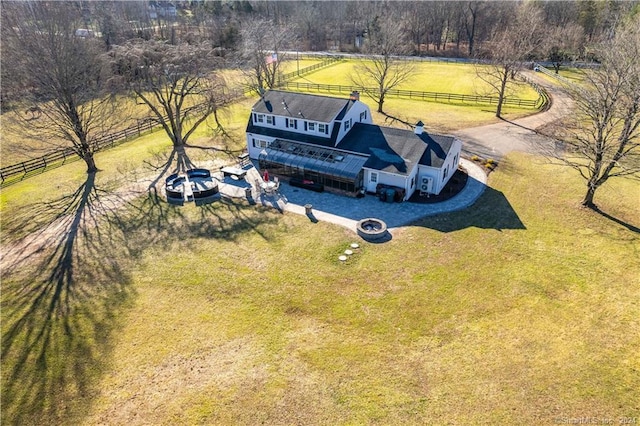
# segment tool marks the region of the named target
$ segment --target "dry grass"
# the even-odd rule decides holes
[[[72,247],[73,276],[50,284],[49,273],[62,263],[46,256],[65,244],[53,244],[31,259],[32,267],[3,269],[2,315],[3,347],[3,424],[444,424],[552,424],[557,417],[639,417],[640,340],[638,264],[639,234],[577,205],[583,185],[570,171],[543,163],[534,157],[516,154],[506,157],[490,178],[491,187],[470,210],[423,220],[397,233],[391,241],[382,245],[364,244],[346,265],[337,263],[336,256],[356,238],[348,230],[289,214],[284,215],[239,203],[218,202],[208,206],[172,207],[144,195],[106,213],[97,229],[82,224]],[[604,211],[621,221],[637,227],[640,223],[634,200],[640,196],[637,182],[613,181],[597,197]],[[105,187],[98,173],[95,187]]]

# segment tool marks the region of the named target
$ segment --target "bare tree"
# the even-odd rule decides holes
[[[111,79],[112,87],[131,91],[139,102],[145,104],[149,109],[154,120],[163,127],[175,147],[184,146],[195,131],[210,115],[216,116],[216,112],[230,100],[224,79],[215,72],[217,62],[221,59],[213,55],[210,44],[189,44],[171,45],[163,42],[139,40],[119,46],[114,46],[108,55],[111,61],[113,75]]]
[[[43,141],[48,141],[58,148],[60,144],[68,146],[86,163],[88,174],[98,171],[93,155],[97,149],[96,140],[106,135],[115,126],[113,98],[104,90],[101,57],[103,44],[96,39],[76,36],[76,29],[82,18],[80,10],[72,3],[29,2],[2,3],[3,86],[14,87],[9,92],[20,95],[11,100],[14,107],[14,117],[20,124],[23,131]]]
[[[602,44],[598,51],[602,66],[585,74],[585,84],[569,87],[569,92],[575,101],[577,112],[572,123],[568,123],[568,132],[563,138],[566,150],[563,156],[556,155],[564,164],[578,171],[581,177],[586,181],[587,189],[581,205],[595,209],[594,196],[596,192],[609,178],[626,176],[638,178],[640,171],[640,17],[636,16],[626,27],[620,28],[614,38]]]
[[[548,59],[551,61],[556,74],[558,74],[561,66],[564,62],[573,60],[579,56],[579,49],[584,40],[584,35],[582,29],[579,25],[570,23],[563,26],[557,27],[550,31],[547,37],[548,51]]]
[[[402,27],[393,18],[382,24],[377,17],[370,26],[369,37],[365,46],[366,58],[355,67],[355,72],[351,75],[351,79],[354,84],[363,88],[366,94],[378,104],[377,112],[383,113],[383,107],[386,96],[390,90],[411,78],[414,68],[413,63],[396,56],[407,54],[408,44],[405,39]],[[374,90],[366,90],[372,83],[376,86]]]
[[[498,98],[495,117],[501,117],[503,104],[511,84],[516,82],[515,77],[517,73],[523,66],[524,61],[541,45],[544,38],[542,13],[534,4],[524,3],[518,9],[514,17],[507,20],[503,27],[493,38],[491,49],[491,65],[476,65],[476,72],[478,77],[487,83]]]
[[[241,32],[243,41],[243,68],[249,70],[245,73],[249,81],[248,86],[259,94],[262,90],[275,88],[281,74],[281,64],[286,60],[286,56],[282,51],[286,44],[292,38],[293,34],[289,27],[276,25],[272,21],[262,20],[252,20],[247,22]]]

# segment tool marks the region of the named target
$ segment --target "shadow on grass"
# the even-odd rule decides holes
[[[597,206],[593,206],[591,209],[595,212],[604,217],[624,227],[630,231],[636,233],[640,234],[640,228],[622,220],[611,215],[603,211],[599,208]]]
[[[210,238],[225,241],[233,240],[246,232],[256,232],[265,239],[269,238],[268,229],[263,226],[277,221],[276,215],[258,212],[246,204],[225,200],[211,204],[186,208],[170,205],[152,188],[146,193],[125,197],[97,188],[94,175],[88,175],[87,180],[75,191],[52,202],[31,204],[25,208],[23,215],[3,219],[3,232],[15,240],[4,247],[2,261],[2,424],[45,424],[78,423],[88,412],[92,401],[99,394],[98,383],[109,362],[114,334],[123,326],[126,312],[136,296],[131,272],[146,249],[152,246],[168,249],[167,257],[176,241],[186,243],[188,248],[198,238]]]
[[[2,278],[3,282],[2,309],[3,330],[1,347],[3,364],[2,393],[2,424],[55,424],[68,421],[87,407],[87,401],[96,391],[92,387],[110,353],[110,337],[119,325],[119,318],[134,293],[130,285],[131,278],[123,261],[128,255],[124,224],[105,192],[95,187],[95,174],[91,174],[76,191],[53,202],[32,205],[23,217],[14,217],[4,221],[9,227],[23,226],[31,236],[2,257]]]
[[[471,207],[461,211],[434,216],[427,217],[413,223],[412,226],[420,226],[444,232],[451,232],[472,227],[484,229],[494,229],[500,231],[508,229],[518,230],[524,230],[526,227],[503,193],[487,186],[482,195]]]

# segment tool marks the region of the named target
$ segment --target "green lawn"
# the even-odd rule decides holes
[[[414,76],[397,87],[398,89],[419,91],[475,95],[486,95],[493,96],[488,85],[477,77],[475,65],[433,62],[415,62],[414,67]],[[321,84],[352,85],[351,77],[359,61],[349,60],[317,71],[312,74],[293,81]],[[538,96],[534,89],[527,85],[515,86],[513,96],[523,99],[537,100]]]
[[[479,424],[553,424],[558,417],[639,417],[640,341],[638,262],[639,234],[616,222],[578,207],[583,184],[572,172],[520,153],[508,156],[489,178],[490,187],[471,209],[426,219],[395,233],[392,241],[380,245],[364,243],[345,265],[335,259],[357,236],[339,227],[236,202],[217,202],[208,206],[173,207],[146,195],[112,204],[114,174],[100,172],[87,188],[79,173],[72,172],[62,186],[51,192],[47,206],[26,195],[24,186],[47,185],[30,180],[2,190],[3,234],[20,220],[21,207],[46,219],[67,208],[70,216],[41,252],[33,253],[25,263],[4,262],[2,270],[2,424]],[[622,180],[608,183],[596,197],[604,212],[631,226],[640,226],[637,208],[640,184]],[[134,161],[133,144],[113,151]],[[52,202],[79,189],[81,197]]]

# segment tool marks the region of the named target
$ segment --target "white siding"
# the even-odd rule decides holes
[[[259,141],[264,141],[269,145],[275,138],[257,134],[247,133],[247,145],[249,157],[253,159],[258,159],[261,151],[262,151],[263,147],[259,146]]]
[[[413,190],[411,187],[411,180],[418,174],[418,167],[415,167],[408,176],[389,173],[377,170],[365,169],[364,179],[364,184],[367,192],[375,192],[378,184],[382,184],[405,189],[405,200],[407,200],[412,194],[415,187],[415,179]],[[372,182],[371,177],[372,174],[377,174],[377,182]]]
[[[437,168],[421,165],[419,165],[419,170],[418,177],[427,176],[433,177],[434,182],[434,194],[439,194],[457,169],[459,162],[462,143],[457,139],[455,139],[441,168]],[[447,176],[444,175],[445,169],[447,170]]]
[[[355,101],[350,109],[342,120],[334,122],[334,125],[340,125],[340,130],[337,137],[336,146],[352,128],[356,123],[360,122],[368,124],[372,124],[371,112],[367,105],[359,101]],[[348,129],[345,131],[345,122],[349,123]]]

